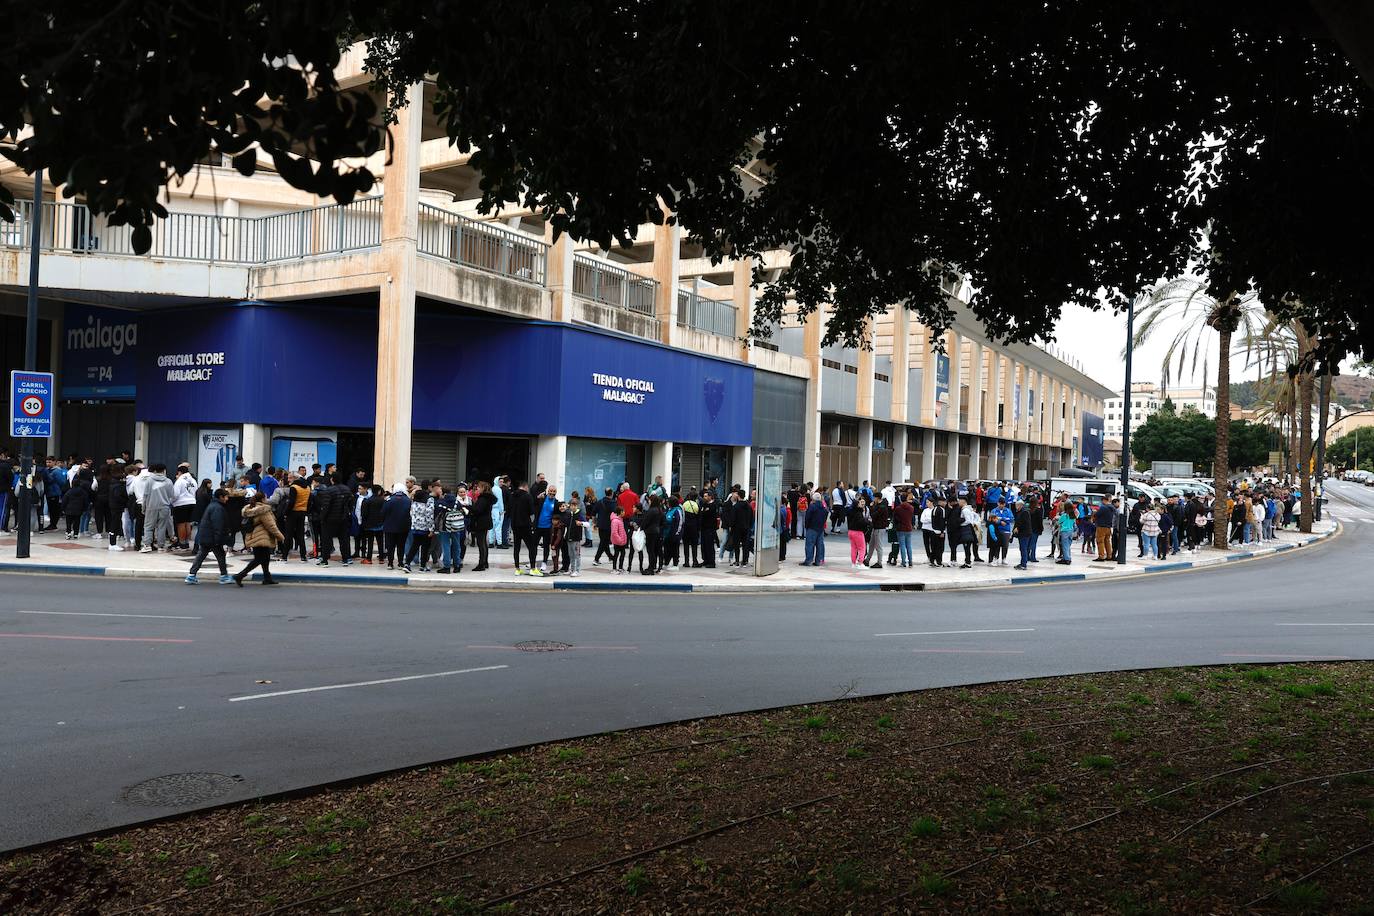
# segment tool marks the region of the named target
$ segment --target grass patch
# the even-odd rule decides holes
[[[1116,761],[1110,755],[1090,754],[1080,758],[1079,763],[1083,768],[1100,771],[1106,771],[1116,768]]]
[[[634,866],[625,872],[622,878],[622,884],[627,894],[636,898],[647,889],[650,883],[645,869],[641,866]]]
[[[914,839],[928,839],[939,835],[942,829],[940,821],[936,818],[929,816],[921,816],[912,821],[907,830],[907,836]]]

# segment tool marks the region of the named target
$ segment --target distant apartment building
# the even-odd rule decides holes
[[[1167,397],[1180,412],[1189,406],[1206,416],[1215,417],[1217,412],[1215,387],[1206,384],[1197,388],[1163,388],[1151,382],[1132,383],[1128,407],[1126,398],[1119,396],[1106,399],[1104,425],[1106,438],[1121,441],[1125,416],[1129,412],[1132,428],[1136,428],[1162,406]]]

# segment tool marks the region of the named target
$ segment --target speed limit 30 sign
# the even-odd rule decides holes
[[[10,380],[10,435],[14,438],[46,438],[52,435],[54,377],[52,373],[12,370]]]

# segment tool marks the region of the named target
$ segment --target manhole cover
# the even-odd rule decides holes
[[[563,642],[543,640],[529,640],[516,643],[514,647],[520,651],[531,652],[550,652],[563,651],[572,648],[571,644]]]
[[[241,782],[241,777],[206,772],[173,774],[157,777],[126,788],[121,797],[126,803],[154,807],[181,807],[215,799],[228,793],[237,783]]]

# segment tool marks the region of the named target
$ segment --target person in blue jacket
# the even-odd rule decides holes
[[[804,520],[804,560],[800,566],[816,566],[823,565],[825,557],[825,528],[830,512],[818,490],[809,501]]]

